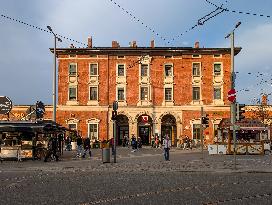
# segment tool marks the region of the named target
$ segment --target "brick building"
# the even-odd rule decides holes
[[[117,136],[119,144],[124,135],[135,135],[141,137],[144,144],[149,144],[152,137],[156,134],[163,136],[167,133],[171,138],[174,145],[184,134],[194,139],[200,139],[200,111],[202,105],[205,113],[209,114],[210,122],[209,127],[204,131],[207,141],[212,141],[219,123],[221,119],[229,116],[229,103],[227,99],[227,92],[230,88],[230,48],[200,48],[197,41],[194,47],[155,47],[152,40],[150,47],[137,47],[136,42],[130,43],[130,47],[120,47],[118,42],[112,41],[112,47],[92,47],[92,39],[88,38],[88,48],[57,48],[58,66],[58,95],[57,122],[81,131],[83,136],[93,139],[110,139],[113,135],[113,123],[111,119],[113,101],[117,100],[119,106],[117,120]],[[235,56],[239,53],[242,48],[235,48]]]

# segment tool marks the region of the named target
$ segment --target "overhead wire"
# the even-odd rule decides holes
[[[17,19],[10,17],[6,15],[1,14],[1,17],[11,20],[15,22],[20,23],[33,28],[44,32],[51,33],[49,30],[41,28],[41,27],[33,25]],[[87,44],[81,42],[70,38],[56,33],[56,36],[58,36],[62,38],[76,43],[87,46]]]

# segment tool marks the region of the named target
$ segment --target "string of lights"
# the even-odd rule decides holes
[[[272,16],[268,15],[260,14],[255,13],[247,12],[240,11],[230,10],[227,8],[223,8],[223,5],[219,6],[213,3],[208,0],[205,0],[206,2],[218,8],[223,9],[226,11],[234,13],[243,14],[257,16],[269,18]]]
[[[50,33],[50,31],[46,29],[44,29],[40,27],[33,25],[17,19],[10,17],[6,15],[1,14],[1,17],[11,20],[15,22],[20,23],[33,28],[44,32]],[[86,46],[88,45],[84,43],[78,41],[62,35],[58,34],[55,34],[58,36],[62,38],[63,39],[65,39],[76,43]]]
[[[142,25],[147,29],[153,33],[153,34],[161,39],[166,43],[170,44],[169,40],[168,42],[167,39],[167,38],[160,34],[152,28],[146,24],[141,20],[138,18],[133,14],[115,1],[113,0],[108,0],[111,2],[121,9],[124,12],[128,15],[134,20]]]

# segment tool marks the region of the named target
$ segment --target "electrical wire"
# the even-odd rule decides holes
[[[33,25],[17,19],[10,17],[6,15],[1,14],[1,17],[11,20],[15,22],[20,23],[33,28],[44,32],[50,33],[50,31],[46,29],[44,29],[40,27]],[[87,46],[87,44],[83,43],[78,41],[62,35],[56,33],[56,35],[62,38],[76,43]]]
[[[224,9],[226,11],[234,13],[243,14],[257,16],[269,18],[272,16],[268,15],[260,14],[255,13],[247,12],[240,11],[230,10],[227,8],[223,8],[222,4],[221,6],[219,6],[213,3],[208,0],[205,0],[206,2],[218,8]]]

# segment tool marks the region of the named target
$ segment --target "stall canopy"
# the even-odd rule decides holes
[[[33,122],[27,121],[0,121],[0,133],[7,132],[29,132],[42,133],[59,132],[63,132],[67,130],[68,129],[50,120],[44,120],[42,121]]]
[[[268,128],[267,125],[258,120],[244,119],[244,120],[236,122],[235,124],[240,127],[238,128],[241,130],[269,130],[269,126]],[[226,118],[225,118],[223,119],[222,119],[218,126],[221,129],[226,129],[230,128],[231,124],[230,119]]]

